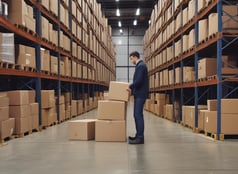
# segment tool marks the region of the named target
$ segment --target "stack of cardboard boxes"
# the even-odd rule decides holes
[[[13,134],[15,125],[15,118],[9,118],[9,99],[7,95],[7,93],[0,93],[0,125],[0,142],[2,142],[5,138],[9,137]]]
[[[68,126],[69,136],[69,140],[85,140],[96,139],[96,141],[100,141],[107,142],[107,141],[114,142],[122,142],[126,141],[126,123],[127,103],[129,100],[129,84],[121,82],[110,82],[110,84],[108,96],[108,100],[102,100],[98,101],[98,107],[97,120],[88,119],[84,120],[78,120],[69,122],[69,128]]]
[[[61,96],[60,95],[58,99],[59,101],[59,107],[58,105],[59,109],[59,120],[57,121],[61,122],[64,121],[66,117],[65,102],[65,97],[66,96],[62,95]]]
[[[66,113],[65,118],[68,119],[71,117],[71,93],[70,92],[66,92],[65,94],[64,92],[65,106],[65,111]]]
[[[56,123],[57,119],[56,106],[55,102],[56,103],[54,95],[54,90],[41,90],[41,98],[42,102],[41,105],[42,121],[42,126],[49,126],[54,123]]]
[[[96,125],[96,133],[95,137],[96,141],[122,141],[120,142],[126,141],[126,123],[127,103],[125,103],[129,101],[129,85],[128,83],[118,82],[110,82],[109,88],[109,92],[108,96],[109,100],[99,101],[98,104],[98,111]]]
[[[35,48],[26,46],[24,45],[16,44],[15,46],[16,64],[21,65],[28,66],[34,68],[36,67],[36,63]]]
[[[7,94],[10,100],[10,107],[9,114],[11,118],[15,118],[15,125],[14,134],[20,135],[30,131],[30,126],[31,122],[30,119],[32,119],[30,112],[31,112],[29,102],[29,92],[27,91],[9,91]]]
[[[221,102],[221,133],[224,134],[230,135],[235,134],[237,135],[238,133],[238,125],[237,127],[238,117],[237,118],[238,110],[237,106],[238,102],[238,99],[222,99]],[[217,131],[217,100],[208,100],[208,110],[204,110],[201,115],[204,119],[204,131],[210,133],[216,133]]]

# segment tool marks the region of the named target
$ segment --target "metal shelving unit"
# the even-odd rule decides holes
[[[237,74],[235,74],[231,77],[226,77],[222,72],[222,55],[229,53],[228,48],[237,46],[238,42],[238,33],[234,33],[224,32],[222,19],[223,11],[223,5],[237,5],[237,1],[215,0],[211,0],[207,6],[202,11],[198,12],[198,1],[196,1],[196,15],[166,41],[157,48],[146,57],[146,62],[148,63],[152,60],[170,45],[174,45],[176,40],[177,40],[192,28],[195,28],[195,46],[187,51],[177,56],[173,53],[174,58],[171,60],[157,67],[155,67],[149,71],[149,76],[154,76],[158,72],[162,71],[169,68],[175,71],[175,67],[179,66],[182,70],[184,66],[184,62],[189,61],[194,62],[195,74],[195,80],[188,82],[181,82],[181,83],[151,88],[150,91],[152,94],[158,92],[167,93],[172,96],[171,101],[176,101],[175,96],[179,96],[180,106],[180,115],[177,121],[181,121],[182,105],[191,102],[191,98],[195,107],[195,127],[198,128],[198,104],[205,104],[207,99],[217,99],[217,139],[222,138],[221,131],[221,98],[231,98],[238,97],[237,92]],[[200,57],[204,57],[208,51],[215,53],[214,57],[217,57],[217,75],[209,79],[203,80],[198,80],[198,61]],[[213,35],[208,37],[205,42],[199,43],[198,38],[199,33],[198,30],[199,20],[206,18],[212,11],[218,13],[218,32]],[[154,35],[152,35],[147,45],[145,45],[145,50],[150,48],[150,46],[156,39],[166,28],[172,20],[176,18],[180,11],[181,11],[188,6],[189,0],[185,0],[180,4],[171,18],[166,22],[162,26]],[[161,15],[174,3],[170,0],[168,0],[164,7],[162,8],[161,12],[155,20],[157,22]],[[230,16],[231,20],[237,21]],[[186,93],[191,95],[186,97]],[[181,76],[183,73],[181,69]]]
[[[81,78],[76,78],[72,77],[72,71],[70,77],[60,75],[60,64],[61,56],[65,56],[69,58],[72,66],[72,61],[73,61],[87,68],[87,70],[95,70],[94,64],[91,64],[91,60],[95,60],[105,67],[111,75],[111,79],[115,78],[115,68],[107,64],[107,62],[92,50],[80,39],[72,33],[72,19],[82,28],[81,34],[83,37],[83,32],[87,32],[92,31],[92,35],[95,36],[101,47],[104,48],[106,53],[113,63],[115,58],[115,57],[101,40],[93,26],[87,20],[86,15],[83,14],[81,4],[85,1],[85,5],[89,6],[92,15],[95,21],[100,27],[104,27],[100,22],[98,17],[97,17],[88,1],[82,0],[81,1],[80,5],[78,0],[68,0],[69,7],[63,0],[58,0],[58,16],[52,13],[41,4],[41,0],[25,0],[26,3],[34,8],[34,15],[36,22],[36,29],[35,33],[28,32],[18,27],[10,22],[4,17],[0,16],[0,25],[1,31],[14,33],[20,43],[33,46],[36,50],[36,69],[33,71],[26,71],[13,68],[0,68],[0,78],[5,80],[14,79],[18,81],[22,81],[23,86],[14,86],[15,89],[32,89],[36,90],[36,100],[39,104],[39,123],[41,126],[41,89],[44,89],[46,83],[50,88],[55,90],[56,96],[60,96],[62,91],[69,92],[74,95],[70,99],[80,99],[83,95],[78,95],[87,92],[92,97],[94,97],[94,91],[99,91],[101,92],[108,88],[108,81],[92,80]],[[58,58],[58,74],[47,73],[41,72],[41,49],[42,47],[48,50]],[[41,18],[43,15],[49,22],[53,24],[55,29],[58,31],[58,45],[54,44],[45,38],[42,37],[41,24]],[[73,41],[86,52],[88,57],[86,63],[83,59],[73,56]],[[69,28],[61,22],[60,15],[60,5],[63,5],[69,14]],[[83,26],[83,21],[79,21],[72,13],[72,3],[74,2],[81,15],[81,19],[85,19],[88,31],[84,31]],[[61,30],[70,40],[70,50],[68,51],[61,47],[60,38],[60,34]],[[12,87],[7,84],[0,90],[7,90]],[[59,120],[59,108],[57,108],[58,118]],[[83,58],[83,51],[81,51],[81,55]],[[31,82],[31,85],[25,85]],[[59,101],[57,101],[58,105]]]

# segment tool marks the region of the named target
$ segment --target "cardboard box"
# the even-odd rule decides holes
[[[115,101],[101,100],[102,101],[98,101],[98,106],[97,119],[106,120],[125,120],[126,118],[126,103],[124,102],[119,101]]]
[[[236,21],[238,20],[238,16],[234,16],[232,19],[230,16],[222,16],[223,26],[223,31],[231,33],[233,33],[237,32],[238,28],[238,25]]]
[[[84,112],[83,107],[83,100],[78,100],[77,107],[77,111],[78,115],[83,113]]]
[[[188,43],[188,49],[192,49],[190,48],[194,47],[195,43],[195,30],[193,29],[189,32]]]
[[[49,50],[41,49],[41,70],[46,71],[48,71],[49,73],[50,69],[50,54]]]
[[[196,0],[192,0],[189,2],[188,9],[188,20],[192,19],[195,15],[196,11],[195,7],[196,9]]]
[[[107,142],[125,142],[126,140],[126,122],[124,121],[117,121],[101,120],[97,120],[96,123],[96,133],[95,137],[96,141]]]
[[[41,101],[42,99],[41,107],[44,108],[50,108],[54,106],[55,105],[54,90],[41,90]]]
[[[17,106],[10,106],[9,109],[9,116],[12,118],[29,117],[30,115],[30,105],[21,105]]]
[[[77,114],[77,100],[72,100],[72,105],[71,114],[72,116],[76,116]]]
[[[51,70],[50,69],[51,73],[55,73],[58,74],[58,58],[54,56],[51,56],[50,60],[51,58],[51,66],[50,64]]]
[[[31,116],[32,122],[32,130],[40,128],[39,127],[39,115],[33,115]]]
[[[2,140],[6,138],[11,136],[13,133],[14,132],[15,120],[14,118],[10,118],[4,121],[0,121],[0,140]]]
[[[183,14],[182,18],[183,16],[183,22],[182,24],[184,27],[186,23],[187,25],[188,19],[188,8],[185,8],[183,11],[182,15]]]
[[[0,122],[3,121],[7,120],[9,117],[9,107],[8,106],[6,107],[0,107],[0,114],[1,112],[0,117]]]
[[[63,95],[59,96],[59,104],[65,104],[65,97],[66,96]]]
[[[35,103],[36,93],[34,90],[29,90],[28,93],[29,99],[29,103]]]
[[[204,130],[204,126],[205,112],[207,112],[207,110],[199,110],[198,117],[198,128],[200,131]]]
[[[211,13],[208,18],[208,36],[212,35],[218,32],[218,14],[216,13]]]
[[[31,117],[33,115],[39,115],[39,104],[37,103],[30,103],[30,113]]]
[[[182,51],[184,52],[188,50],[188,44],[189,36],[188,35],[184,35],[183,37],[183,41],[181,42],[183,42],[182,47]]]
[[[208,110],[209,111],[217,111],[217,100],[207,100]]]
[[[166,104],[165,107],[165,116],[164,114],[165,118],[166,118],[170,120],[173,120],[174,119],[173,110],[173,105],[171,104]]]
[[[15,118],[15,125],[14,134],[22,134],[29,131],[30,130],[29,127],[29,119],[32,117],[27,116],[29,117],[25,117]]]
[[[199,12],[203,9],[208,5],[209,0],[199,0],[197,1],[198,5],[198,12]]]
[[[129,88],[129,84],[127,83],[121,82],[111,81],[109,87],[109,91],[108,98],[111,100],[115,100],[124,101],[128,102],[130,97],[130,94],[128,90]]]
[[[178,67],[175,69],[175,81],[176,85],[177,83],[181,83],[182,82],[181,69],[182,68]]]
[[[91,140],[95,139],[95,121],[97,120],[90,119],[86,119],[84,120],[79,120],[69,121],[68,124],[68,136],[69,140]]]
[[[65,106],[66,105],[63,104],[59,105],[59,121],[62,121],[66,119],[66,115]]]
[[[43,109],[41,110],[42,116],[42,126],[48,126],[53,123],[53,118],[51,117],[55,117],[53,115],[55,114],[53,110],[53,108],[49,108],[47,109]]]
[[[200,60],[199,59],[198,66],[198,79],[203,78],[210,76],[216,75],[217,71],[216,66],[217,59],[213,58],[205,58]]]
[[[183,67],[183,82],[187,82],[194,81],[195,80],[194,67]]]
[[[7,96],[0,96],[0,107],[8,107],[9,105],[10,100],[9,99]]]
[[[16,60],[16,64],[23,65],[35,68],[36,67],[36,63],[35,58],[36,60],[35,52],[35,48],[26,46],[24,45],[17,45],[19,44],[15,45],[15,50]]]
[[[238,99],[222,99],[221,102],[221,113],[224,114],[222,113],[227,114],[238,114],[238,106],[237,108],[238,104],[237,106],[238,102]]]
[[[202,42],[204,40],[208,37],[208,20],[206,19],[202,19],[204,20],[199,20],[199,36],[198,34],[199,37],[198,42]]]
[[[17,91],[8,91],[7,95],[8,95],[10,102],[9,104],[12,105],[28,105],[29,103],[29,92],[27,91],[21,90],[23,91],[19,90]]]
[[[25,20],[25,16],[27,13],[27,6],[24,0],[9,0],[8,3],[8,17],[11,22],[11,23],[16,24],[20,24],[26,26]]]
[[[224,134],[237,134],[238,132],[238,125],[237,127],[238,118],[237,114],[222,114],[221,117],[221,133]],[[212,133],[216,133],[217,131],[217,112],[215,111],[209,111],[205,112],[205,121],[204,126],[205,132]]]

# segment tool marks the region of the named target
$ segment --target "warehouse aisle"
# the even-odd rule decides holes
[[[179,125],[156,117],[145,111],[146,132],[145,145],[129,145],[126,143],[102,143],[91,141],[87,142],[79,141],[68,141],[67,136],[67,123],[52,127],[40,133],[35,133],[27,137],[10,141],[7,146],[0,147],[0,174],[40,174],[44,173],[59,174],[74,174],[78,173],[87,174],[156,174],[213,174],[237,174],[238,170],[237,162],[238,160],[238,141],[213,142],[212,140],[196,134],[193,134],[190,130]],[[128,112],[128,135],[134,135],[134,125],[132,116],[132,109],[133,105],[129,103]],[[88,118],[94,118],[97,111],[92,111],[75,119]]]

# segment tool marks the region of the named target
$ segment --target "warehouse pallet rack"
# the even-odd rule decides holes
[[[61,56],[65,56],[71,59],[71,65],[73,60],[82,65],[87,67],[87,69],[95,70],[95,68],[89,59],[94,59],[102,64],[111,73],[111,80],[115,79],[115,68],[107,64],[105,60],[93,51],[72,33],[72,20],[76,21],[81,28],[82,29],[81,34],[83,37],[83,32],[89,33],[90,30],[96,38],[102,48],[106,50],[106,53],[115,64],[115,59],[114,52],[108,49],[106,45],[101,40],[91,23],[89,23],[87,17],[83,12],[83,7],[79,6],[82,4],[89,7],[92,16],[99,26],[100,30],[108,26],[103,26],[94,12],[92,6],[92,1],[81,0],[68,0],[68,5],[62,0],[57,0],[58,8],[58,16],[47,9],[41,4],[41,0],[25,0],[26,3],[34,8],[34,15],[36,22],[36,31],[34,32],[24,27],[12,24],[10,21],[3,16],[0,16],[0,28],[1,32],[9,32],[15,34],[15,42],[34,47],[36,48],[36,69],[23,68],[19,69],[13,64],[1,62],[0,73],[0,77],[1,91],[11,90],[30,89],[36,91],[36,100],[39,104],[39,125],[41,125],[41,89],[55,89],[56,96],[60,96],[62,92],[71,92],[71,99],[84,99],[86,93],[88,97],[94,97],[94,91],[102,92],[108,89],[108,81],[91,80],[87,79],[77,78],[70,77],[62,76],[60,74],[60,64]],[[58,74],[54,74],[45,71],[41,71],[41,49],[42,47],[49,50],[54,55],[58,58]],[[54,25],[58,32],[58,45],[53,44],[46,38],[40,37],[42,36],[41,25],[41,16],[43,16]],[[87,56],[87,61],[77,58],[72,55],[72,46],[74,40],[82,49],[86,51],[89,56]],[[69,29],[60,21],[60,5],[62,5],[69,11]],[[70,52],[60,47],[60,31],[61,31],[70,38]],[[74,2],[81,14],[81,18],[86,20],[79,21],[72,13],[72,2]],[[58,121],[59,119],[59,106],[57,109]],[[83,57],[83,51],[81,51],[81,57]],[[82,27],[85,25],[86,29]]]
[[[170,69],[174,70],[174,79],[175,77],[175,69],[178,65],[182,69],[186,64],[195,66],[195,80],[190,82],[182,82],[177,84],[155,87],[151,85],[150,92],[152,94],[159,92],[170,94],[172,102],[178,100],[180,104],[179,113],[179,117],[177,121],[182,121],[182,105],[195,105],[195,130],[198,126],[198,104],[206,104],[206,99],[217,99],[217,129],[216,134],[210,134],[213,138],[222,140],[224,136],[221,132],[221,127],[222,123],[221,118],[221,98],[238,98],[237,87],[237,74],[233,73],[232,75],[226,76],[222,73],[222,55],[228,55],[236,52],[238,41],[238,33],[223,32],[223,24],[222,19],[223,9],[223,5],[237,5],[237,1],[215,0],[211,0],[208,5],[199,12],[196,10],[196,15],[184,26],[171,36],[168,40],[153,51],[145,58],[147,63],[148,63],[170,45],[174,45],[177,40],[182,38],[184,34],[188,32],[193,26],[195,30],[195,46],[191,49],[185,52],[181,50],[182,54],[172,60],[150,70],[149,73],[153,78],[156,73],[166,69]],[[212,12],[218,13],[218,32],[208,37],[201,43],[198,42],[198,22],[199,20],[207,17]],[[208,56],[217,57],[217,74],[214,76],[202,79],[198,79],[198,61],[200,57],[210,57]],[[175,12],[169,20],[163,24],[161,28],[154,33],[145,47],[145,51],[151,49],[151,45],[162,31],[166,28],[171,21],[177,17],[178,13],[182,11],[185,7],[188,7],[189,0],[184,0],[178,7]],[[159,17],[163,15],[170,5],[174,5],[173,1],[169,0],[165,4],[155,21],[158,22]],[[237,22],[230,14],[225,14],[229,16],[230,20]],[[198,1],[196,1],[196,9],[198,5]],[[175,106],[173,106],[174,113],[175,115]],[[183,72],[181,72],[181,78],[183,76]],[[174,51],[172,55],[175,55]]]

